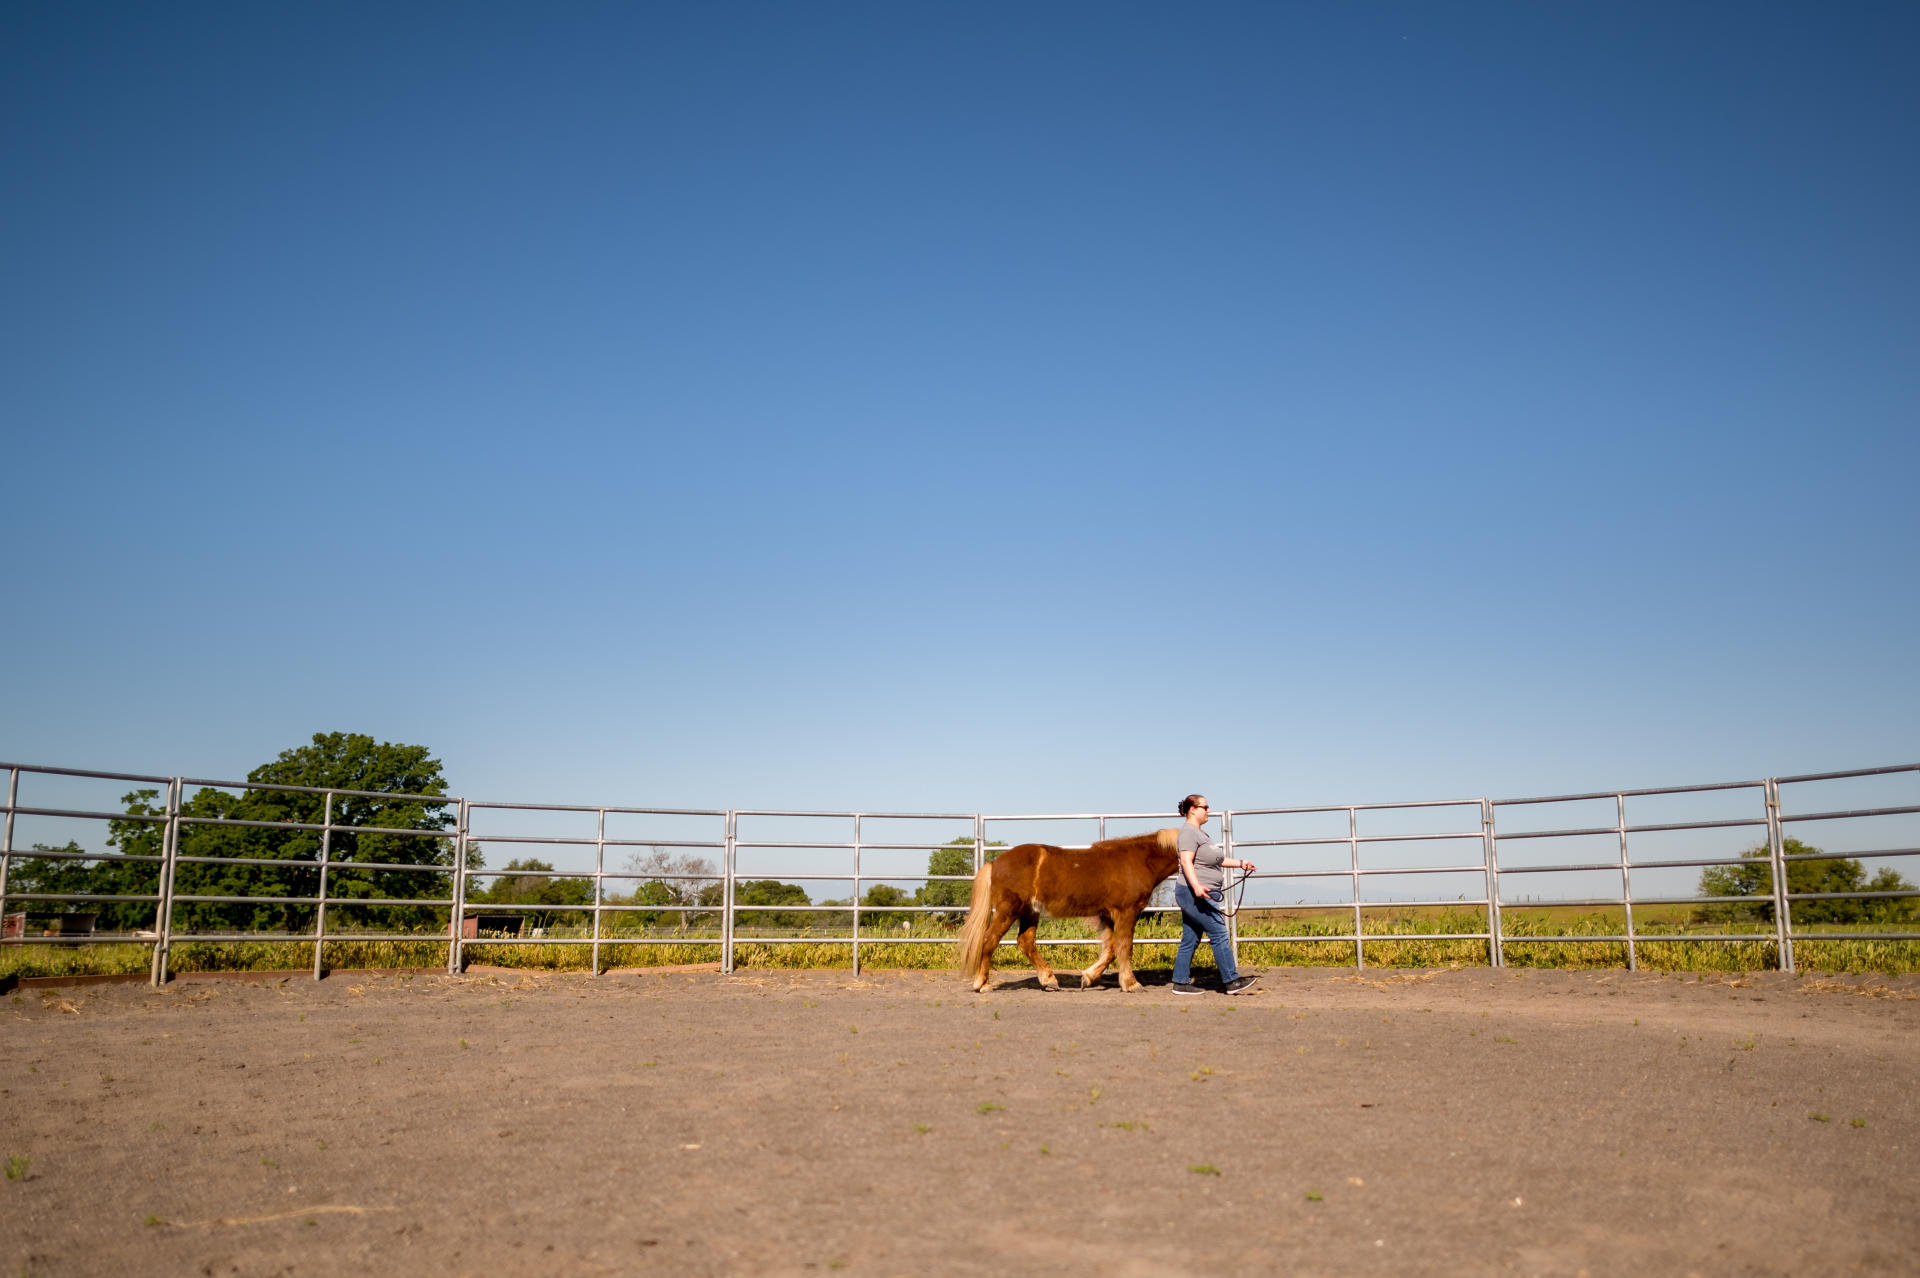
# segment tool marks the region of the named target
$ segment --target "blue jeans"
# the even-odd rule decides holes
[[[1182,875],[1176,882],[1174,896],[1182,916],[1182,935],[1176,955],[1173,979],[1178,984],[1190,983],[1192,961],[1203,934],[1210,944],[1223,984],[1237,979],[1238,974],[1229,938],[1226,916],[1209,900],[1197,901]]]

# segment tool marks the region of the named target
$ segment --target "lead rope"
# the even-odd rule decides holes
[[[1238,871],[1238,878],[1224,888],[1219,912],[1226,917],[1232,917],[1239,913],[1245,892],[1246,884],[1251,872],[1243,868]]]

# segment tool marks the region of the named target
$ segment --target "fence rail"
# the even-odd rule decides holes
[[[967,851],[976,873],[1008,827],[1065,827],[1088,838],[1023,839],[1078,847],[1107,838],[1110,822],[1132,829],[1179,819],[1158,812],[1009,814],[700,809],[486,802],[455,797],[256,784],[0,763],[8,777],[0,842],[0,945],[68,945],[88,941],[150,946],[153,983],[167,980],[173,946],[187,942],[271,941],[311,944],[314,977],[322,976],[327,942],[445,942],[449,971],[464,968],[468,954],[499,945],[590,946],[596,974],[606,946],[714,944],[731,972],[739,942],[848,945],[857,971],[865,947],[948,943],[950,936],[890,935],[862,918],[954,913],[957,905],[863,901],[863,884],[969,882],[971,874],[882,872],[866,860],[877,853]],[[1788,853],[1786,829],[1802,823],[1854,824],[1920,815],[1920,803],[1785,812],[1780,787],[1904,775],[1920,779],[1920,763],[1750,781],[1536,797],[1222,810],[1221,840],[1230,857],[1260,850],[1344,852],[1337,867],[1265,869],[1251,879],[1256,896],[1344,880],[1343,897],[1247,908],[1337,912],[1351,919],[1350,931],[1244,935],[1233,917],[1234,944],[1350,944],[1355,966],[1365,967],[1369,944],[1436,939],[1484,944],[1488,963],[1501,967],[1508,943],[1622,943],[1630,968],[1647,942],[1769,943],[1780,968],[1794,970],[1796,942],[1842,939],[1920,941],[1915,928],[1839,933],[1794,925],[1795,903],[1913,899],[1915,890],[1794,891],[1787,872],[1794,863],[1920,857],[1920,840],[1844,852]],[[1761,830],[1766,886],[1761,896],[1683,896],[1635,888],[1635,873],[1760,864],[1750,855],[1634,857],[1635,837]],[[20,803],[23,776],[135,782],[165,788],[165,808],[134,812]],[[123,832],[158,827],[158,848],[143,854],[15,846],[16,818],[123,823]],[[200,815],[184,809],[187,786],[320,798],[319,820],[270,820]],[[22,890],[9,884],[28,861],[152,867],[136,891],[93,892]],[[1637,925],[1635,908],[1756,903],[1771,907],[1770,932],[1672,932]],[[1506,911],[1546,906],[1619,909],[1623,927],[1606,935],[1520,933],[1505,924]],[[278,832],[314,840],[306,856],[215,855],[182,850],[182,830]],[[468,899],[471,882],[551,875],[592,881],[590,902],[537,903]],[[481,842],[519,847],[593,848],[591,872],[484,867],[470,851]],[[237,905],[310,912],[310,927],[196,929],[180,917],[184,906]],[[1746,812],[1699,820],[1630,822],[1628,801],[1713,794],[1733,796],[1748,805]],[[1455,907],[1482,915],[1483,927],[1461,932],[1368,932],[1368,911]],[[607,868],[607,849],[644,848],[716,853],[721,862],[708,873]],[[740,884],[765,879],[846,885],[847,903],[766,904],[739,899]],[[480,814],[591,817],[593,834],[475,833]],[[1549,804],[1611,804],[1613,819],[1544,828],[1502,828],[1502,816]],[[844,854],[845,872],[743,873],[741,852]],[[1473,878],[1472,892],[1368,900],[1369,881],[1448,875]],[[496,923],[537,912],[585,916],[577,935],[479,935],[483,915]],[[608,837],[608,818],[688,819],[709,824],[708,838]],[[1513,893],[1536,876],[1617,875],[1617,891],[1543,898]],[[1611,853],[1536,864],[1502,863],[1538,840],[1612,840]],[[839,822],[852,839],[742,838],[741,821]],[[227,883],[199,872],[251,868],[307,877],[300,888],[270,893],[221,890]],[[339,818],[339,800],[417,806],[421,825],[358,825]],[[851,921],[846,936],[797,935],[755,923],[773,914],[839,913]],[[366,928],[363,912],[382,908],[444,913],[444,930],[406,933]],[[1449,854],[1444,864],[1363,864],[1363,857],[1401,845],[1454,849],[1476,843],[1477,860]],[[943,842],[866,836],[875,826],[903,822],[963,824],[972,832]],[[152,926],[99,934],[88,906],[153,905]],[[1449,812],[1475,828],[1362,832],[1362,821]],[[607,919],[636,913],[678,916],[681,928],[670,936],[608,930]],[[1236,830],[1313,818],[1345,829],[1303,836],[1257,837]],[[344,839],[381,844],[379,860],[335,855]],[[639,885],[678,883],[667,902],[638,902]],[[417,860],[391,860],[394,847],[409,842],[423,851]],[[1176,944],[1171,938],[1140,937],[1139,945]],[[1042,945],[1088,944],[1086,940],[1049,938]],[[28,936],[34,913],[51,924]],[[181,888],[182,867],[200,881]]]

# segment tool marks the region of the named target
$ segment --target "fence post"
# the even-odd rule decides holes
[[[17,767],[9,769],[9,782],[7,794],[7,808],[4,819],[4,832],[0,834],[0,920],[6,915],[5,900],[11,853],[14,824],[14,809],[17,804],[17,789],[19,770]],[[21,940],[24,945],[24,927]]]
[[[592,962],[592,974],[596,977],[601,974],[600,959],[601,950],[605,828],[605,808],[597,812],[596,851],[596,862],[594,886]]]
[[[860,971],[860,919],[861,903],[860,895],[861,874],[861,818],[859,813],[853,813],[853,859],[852,970],[856,977]]]
[[[1504,967],[1504,948],[1503,925],[1499,894],[1499,881],[1497,861],[1497,836],[1494,804],[1489,798],[1481,800],[1483,824],[1483,855],[1486,875],[1490,941],[1489,950],[1490,966],[1497,968]]]
[[[1616,794],[1618,835],[1622,881],[1622,893],[1626,927],[1628,966],[1630,971],[1637,971],[1637,960],[1632,896],[1624,795]]]
[[[450,904],[448,972],[451,976],[464,971],[464,915],[470,818],[467,799],[459,799],[457,804],[456,821],[454,877]]]
[[[1239,936],[1237,924],[1238,909],[1236,908],[1227,918],[1230,940],[1230,948],[1236,972],[1240,964]],[[1232,811],[1228,810],[1222,817],[1224,848],[1224,858],[1233,859]],[[1223,868],[1223,885],[1225,872]]]
[[[325,796],[323,825],[319,864],[319,884],[313,962],[313,976],[315,980],[321,979],[323,974],[323,953],[326,925],[326,912],[329,878],[330,842],[332,827],[333,791],[328,791]]]
[[[1770,778],[1765,783],[1767,826],[1776,926],[1777,965],[1781,971],[1792,972],[1796,970],[1791,933],[1789,890],[1777,780]]]
[[[169,782],[167,815],[163,830],[161,872],[158,886],[160,899],[156,923],[159,939],[156,945],[151,978],[153,986],[163,986],[170,978],[170,950],[173,926],[173,899],[177,867],[181,800],[183,780],[176,776]]]
[[[734,939],[734,916],[737,845],[737,810],[728,810],[725,815],[723,861],[722,972],[731,974],[735,969]]]
[[[976,813],[974,817],[974,839],[973,872],[976,879],[986,862],[984,854],[985,842],[985,819],[983,814]],[[971,912],[971,895],[972,885],[968,884],[967,890],[969,905],[969,915]],[[963,978],[970,975],[963,972]]]
[[[1359,887],[1360,875],[1357,828],[1357,808],[1349,806],[1349,838],[1351,862],[1350,880],[1353,904],[1353,926],[1356,962],[1356,969],[1364,969],[1363,923]]]

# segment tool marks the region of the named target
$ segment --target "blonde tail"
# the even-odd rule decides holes
[[[987,953],[987,940],[992,912],[990,900],[993,865],[989,862],[981,868],[974,877],[970,909],[958,943],[960,968],[963,974],[970,979],[974,976]]]

